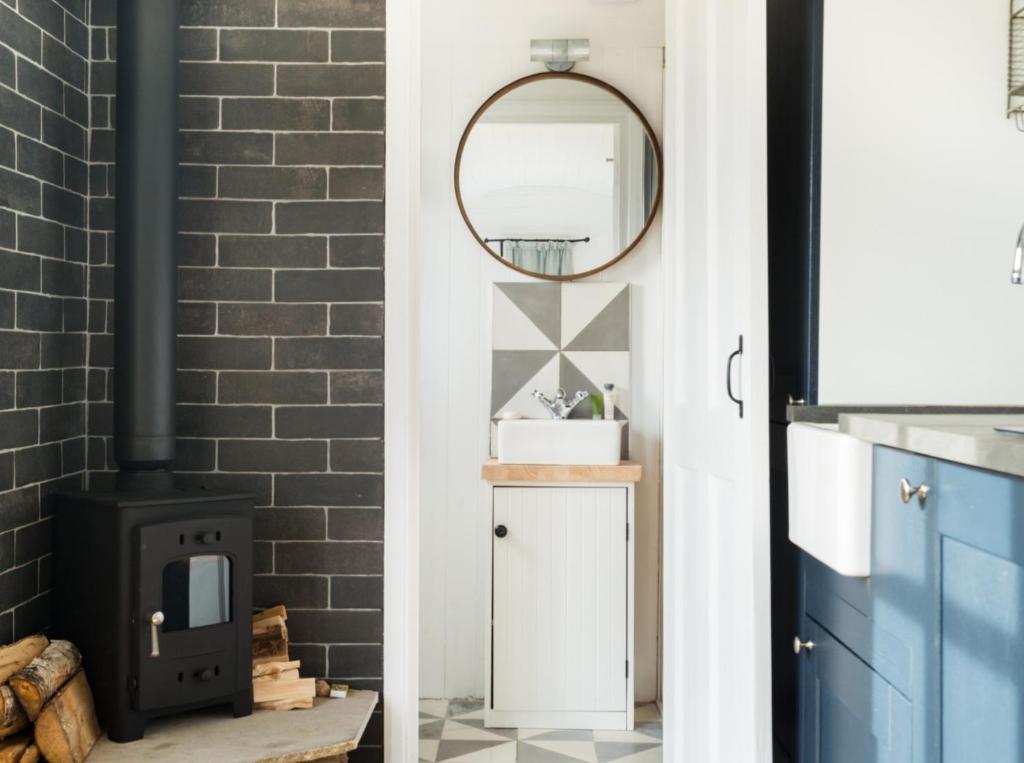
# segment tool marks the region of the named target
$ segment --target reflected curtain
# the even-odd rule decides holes
[[[549,275],[570,275],[574,273],[573,260],[573,243],[565,241],[549,241],[541,242],[508,240],[503,246],[505,257],[518,267],[531,272]]]

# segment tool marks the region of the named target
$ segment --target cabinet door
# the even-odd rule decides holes
[[[626,702],[627,614],[627,488],[498,487],[494,489],[494,526],[508,528],[505,537],[492,536],[493,552],[492,637],[492,708],[503,711],[623,711]]]
[[[938,540],[941,556],[941,678],[942,760],[946,763],[981,761],[988,763],[1018,763],[1024,759],[1024,480],[941,462],[937,468],[936,492],[939,522]]]
[[[812,651],[801,654],[800,739],[800,763],[905,763],[911,759],[912,710],[909,701],[880,675],[811,618],[804,616],[802,630],[815,645]]]

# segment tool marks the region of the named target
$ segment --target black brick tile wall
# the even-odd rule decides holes
[[[84,3],[67,2],[62,5],[47,0],[8,0],[0,8],[0,643],[44,629],[49,624],[49,578],[52,526],[50,497],[56,489],[85,486],[87,427],[86,390],[87,298],[88,280],[86,215],[88,176],[85,136],[88,128],[88,34]]]
[[[343,680],[357,687],[381,689],[383,568],[383,308],[384,0],[183,0],[179,266],[178,462],[182,482],[218,489],[244,489],[256,495],[256,605],[283,603],[289,607],[294,656],[303,659],[304,674]],[[109,486],[116,467],[111,457],[114,182],[115,0],[3,0],[0,4],[0,641],[47,626],[52,494],[62,487]],[[380,713],[376,714],[359,760],[382,759]]]

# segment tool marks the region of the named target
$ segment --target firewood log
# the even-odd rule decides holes
[[[31,734],[28,733],[14,737],[11,737],[0,742],[0,763],[17,763],[22,760],[27,748],[32,745],[32,738]]]
[[[254,633],[252,637],[252,653],[254,665],[258,665],[269,662],[288,661],[288,635],[286,626],[282,624]]]
[[[46,702],[80,669],[82,657],[78,649],[70,641],[56,640],[50,643],[42,653],[10,678],[10,685],[30,720],[36,720]]]
[[[285,701],[290,702],[311,700],[315,694],[315,679],[309,678],[303,679],[299,678],[276,681],[270,680],[253,682],[253,698],[255,704]]]
[[[253,621],[254,625],[261,620],[273,617],[280,617],[285,621],[287,618],[287,613],[284,605],[276,605],[278,606],[271,607],[253,615]]]
[[[46,705],[36,721],[35,730],[35,742],[42,756],[50,763],[82,763],[100,736],[100,732],[95,712],[92,694],[84,671],[78,671]]]
[[[301,664],[299,660],[294,661],[268,662],[258,665],[254,665],[252,675],[254,680],[267,676],[274,676],[287,671],[298,670]]]
[[[5,684],[0,687],[0,726],[0,739],[10,736],[22,730],[28,726],[29,720],[26,713],[9,686]]]
[[[40,763],[41,759],[41,755],[37,746],[33,743],[28,746],[18,762],[19,763]]]
[[[0,683],[5,683],[9,678],[27,665],[45,649],[49,642],[46,636],[40,635],[33,635],[10,644],[0,647]]]

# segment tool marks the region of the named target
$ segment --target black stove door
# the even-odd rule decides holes
[[[150,710],[202,701],[231,694],[236,690],[238,666],[251,658],[239,659],[239,628],[251,629],[249,609],[240,610],[240,577],[251,575],[246,558],[251,548],[250,524],[237,516],[215,516],[196,519],[140,526],[136,531],[138,583],[136,612],[138,681],[137,700],[138,710]]]

